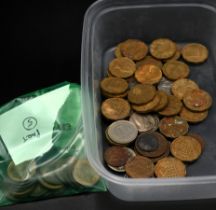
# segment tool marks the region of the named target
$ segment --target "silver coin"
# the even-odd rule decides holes
[[[112,141],[117,143],[118,144],[123,144],[123,145],[131,143],[136,138],[138,134],[138,130],[136,126],[131,122],[127,120],[120,120],[113,122],[108,128],[107,132],[109,137],[113,140]]]
[[[157,86],[158,90],[163,90],[164,91],[169,95],[171,95],[171,89],[173,82],[169,80],[164,77],[162,77],[162,78]]]
[[[146,114],[141,114],[133,113],[130,117],[129,121],[133,123],[137,128],[139,132],[144,132],[149,133],[153,132],[157,130],[159,125],[159,119],[157,115],[153,114],[154,115]]]

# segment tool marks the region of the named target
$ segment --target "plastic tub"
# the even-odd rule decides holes
[[[88,10],[85,15],[82,44],[82,59],[81,63],[82,69],[81,75],[82,91],[83,116],[86,140],[86,146],[88,157],[91,163],[101,176],[106,180],[109,191],[118,198],[129,201],[183,200],[188,199],[216,198],[216,142],[215,138],[216,134],[216,67],[215,63],[216,55],[216,4],[214,0],[202,1],[188,0],[181,1],[155,0],[154,2],[149,0],[105,0],[94,3]],[[114,174],[107,170],[103,162],[103,151],[106,146],[102,126],[103,124],[100,112],[101,96],[99,86],[99,81],[106,75],[108,62],[114,57],[113,53],[114,47],[118,43],[129,38],[135,38],[143,40],[148,43],[159,37],[168,37],[180,44],[188,42],[199,42],[205,44],[209,50],[209,59],[203,65],[190,65],[191,71],[190,78],[194,79],[198,84],[212,95],[214,100],[213,106],[206,121],[197,125],[191,127],[191,131],[200,133],[206,139],[206,147],[202,157],[188,168],[188,177],[183,178],[163,179],[147,178],[149,179],[129,179]]]

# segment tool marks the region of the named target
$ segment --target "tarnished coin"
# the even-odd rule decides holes
[[[155,97],[156,93],[156,89],[153,85],[147,84],[137,84],[129,90],[128,95],[128,99],[131,103],[139,105],[144,104],[150,101]]]
[[[158,90],[161,90],[165,92],[169,95],[171,95],[171,87],[173,83],[173,82],[164,77],[162,77],[162,78],[158,84],[157,86]]]
[[[170,80],[175,80],[188,77],[190,72],[189,66],[183,62],[174,60],[168,62],[166,62],[163,67],[162,70],[164,75]]]
[[[172,41],[169,39],[161,38],[153,41],[150,46],[150,51],[151,55],[158,59],[167,59],[171,57],[175,54],[176,50],[176,44]]]
[[[106,97],[107,98],[126,98],[128,93],[128,91],[123,92],[125,93],[119,94],[111,94],[104,91],[102,91],[102,95]]]
[[[157,115],[147,114],[141,114],[133,113],[130,117],[129,121],[133,123],[134,123],[140,133],[141,132],[150,133],[156,131],[158,129],[159,119]]]
[[[166,151],[161,155],[157,157],[151,158],[150,159],[154,162],[152,163],[156,163],[160,160],[168,156],[169,156],[170,152],[170,143],[168,143]]]
[[[107,132],[109,136],[112,140],[112,141],[117,143],[118,144],[123,144],[123,145],[131,143],[133,141],[134,141],[138,134],[138,130],[135,125],[131,122],[126,120],[119,120],[114,122],[108,127],[108,128]]]
[[[114,53],[116,58],[119,58],[124,56],[122,55],[120,47],[121,43],[119,43],[116,47]]]
[[[143,84],[152,84],[152,85],[157,83],[161,80],[162,76],[162,72],[160,68],[154,65],[150,64],[146,64],[141,66],[136,70],[135,75],[135,77],[137,81]]]
[[[160,120],[159,124],[159,128],[160,132],[166,136],[166,137],[175,138],[179,137],[180,136],[184,135],[188,132],[189,126],[187,122],[187,121],[182,118],[178,116],[173,116],[175,117],[165,117]]]
[[[124,56],[129,58],[135,61],[137,61],[143,59],[146,55],[148,51],[148,46],[143,42],[139,40],[133,39],[128,39],[120,44],[120,48],[121,52]]]
[[[166,107],[168,103],[168,97],[165,91],[159,91],[161,90],[157,91],[157,95],[160,97],[160,101],[159,102],[156,106],[157,107],[154,107],[153,111],[157,111],[156,112],[160,111]]]
[[[187,135],[192,137],[196,139],[200,144],[201,146],[201,150],[203,151],[205,147],[205,139],[204,141],[203,137],[196,133],[188,133]]]
[[[146,64],[151,64],[156,66],[161,69],[163,65],[161,61],[156,59],[151,56],[146,56],[145,58],[137,62],[136,63],[136,67],[138,70],[138,66],[139,67]]]
[[[174,55],[168,59],[165,59],[164,62],[166,62],[174,60],[178,60],[181,56],[181,50],[179,49],[177,49]],[[178,47],[177,46],[177,48],[178,48]]]
[[[181,101],[186,93],[187,92],[194,89],[199,89],[199,86],[193,81],[189,79],[179,79],[177,80],[173,83],[171,88],[173,95],[174,95],[180,99]]]
[[[192,63],[201,63],[205,61],[206,59],[207,61],[208,55],[208,49],[203,45],[199,43],[192,43],[185,45],[182,50],[182,55],[185,60]]]
[[[156,177],[162,178],[175,177],[182,177],[186,176],[186,167],[183,162],[175,158],[171,157],[166,157],[160,160],[159,160],[155,166],[155,173]]]
[[[194,89],[185,93],[185,96],[183,97],[183,101],[186,107],[191,110],[194,111],[204,111],[208,109],[212,106],[212,101],[213,103],[212,96],[211,98],[210,94],[203,90],[199,89]]]
[[[130,110],[131,110],[130,105],[127,100],[120,98],[109,98],[102,102],[101,109],[103,116],[110,120],[118,120],[123,119],[129,116]]]
[[[140,156],[135,156],[134,158],[127,162],[127,164],[125,166],[126,173],[129,177],[134,178],[143,178],[152,177],[154,173],[154,165],[152,161],[148,158]]]
[[[191,111],[188,109],[184,107],[183,107],[180,113],[180,117],[187,121],[191,123],[198,123],[206,119],[208,115],[208,111],[196,112]]]
[[[173,156],[180,160],[190,162],[195,160],[198,159],[202,152],[201,145],[196,139],[190,136],[181,136],[177,138],[171,143],[170,149]]]
[[[119,57],[121,58],[116,58],[112,60],[109,64],[109,71],[114,77],[123,78],[127,78],[132,76],[136,70],[136,66],[134,62],[130,59],[126,57]]]
[[[166,107],[158,113],[164,116],[172,116],[178,114],[180,112],[183,105],[181,101],[175,96],[172,95],[168,95],[168,103]]]

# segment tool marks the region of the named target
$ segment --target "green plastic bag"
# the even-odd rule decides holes
[[[26,202],[61,196],[72,195],[80,193],[106,191],[105,185],[103,181],[94,171],[87,160],[84,148],[84,141],[81,112],[80,85],[65,82],[64,83],[44,89],[33,92],[15,99],[0,108],[0,163],[1,167],[0,174],[0,180],[1,184],[0,193],[0,205],[6,205],[21,202]]]

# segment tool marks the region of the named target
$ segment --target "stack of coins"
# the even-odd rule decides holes
[[[176,177],[187,176],[186,167],[185,163],[193,162],[199,158],[204,149],[205,142],[199,134],[189,132],[190,128],[190,124],[199,123],[203,121],[207,118],[209,110],[213,103],[211,95],[200,87],[196,82],[188,78],[190,74],[190,68],[188,63],[199,64],[207,60],[208,56],[208,49],[203,45],[199,43],[193,43],[187,44],[181,47],[171,40],[166,38],[161,38],[153,41],[149,47],[144,41],[133,39],[129,39],[118,44],[115,50],[115,58],[110,61],[106,78],[102,79],[100,85],[102,94],[104,98],[101,105],[101,111],[105,121],[108,125],[105,130],[106,140],[110,146],[104,151],[104,159],[106,164],[110,170],[121,173],[126,173],[126,177],[138,178],[145,177]]]

